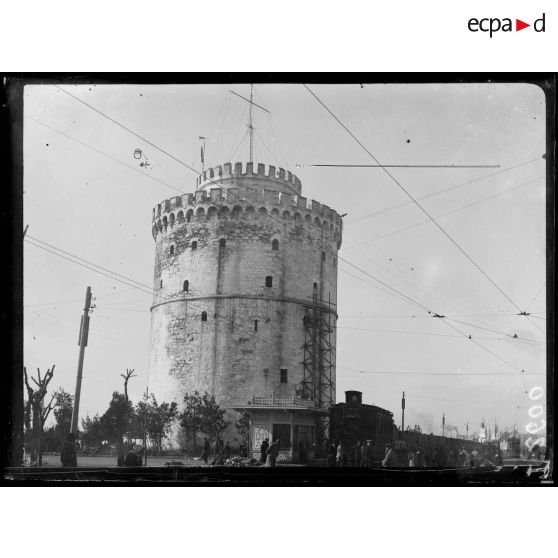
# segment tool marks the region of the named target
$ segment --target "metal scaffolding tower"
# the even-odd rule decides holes
[[[305,306],[305,313],[303,320],[305,335],[303,348],[304,354],[302,363],[304,374],[302,382],[302,398],[313,401],[315,406],[321,408],[327,408],[335,403],[334,398],[334,387],[332,377],[335,359],[335,350],[331,341],[331,335],[333,328],[331,321],[331,303],[328,296],[327,309],[319,304],[317,288],[313,288],[312,305]]]

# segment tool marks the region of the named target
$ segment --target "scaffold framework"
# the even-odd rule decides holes
[[[315,406],[319,408],[328,408],[335,403],[334,398],[333,372],[335,359],[335,350],[331,341],[331,335],[333,328],[331,321],[331,303],[328,296],[327,309],[319,303],[317,290],[315,287],[312,298],[312,304],[305,307],[305,314],[303,320],[305,335],[303,348],[304,354],[302,363],[304,372],[301,389],[301,398],[313,401]]]

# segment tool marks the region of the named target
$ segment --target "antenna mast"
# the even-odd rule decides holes
[[[254,133],[253,119],[252,112],[252,107],[254,106],[260,109],[269,114],[270,111],[253,102],[253,84],[249,84],[251,85],[250,98],[248,99],[231,90],[229,92],[249,103],[249,122],[248,126],[249,132],[249,162],[253,162]]]

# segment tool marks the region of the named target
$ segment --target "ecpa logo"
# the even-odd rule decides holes
[[[512,18],[480,18],[482,19],[472,18],[468,22],[468,29],[472,32],[488,32],[491,39],[495,32],[514,32]],[[545,32],[545,12],[542,16],[534,21],[532,27],[535,32]],[[519,19],[515,19],[515,32],[531,27],[531,24],[525,22]]]

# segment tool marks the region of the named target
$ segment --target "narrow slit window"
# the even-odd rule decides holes
[[[272,287],[273,280],[272,276],[266,276],[265,281],[265,286],[269,288]]]
[[[225,248],[226,246],[226,239],[222,238],[219,241],[219,247],[221,248]]]
[[[257,332],[258,330],[258,320],[256,320],[258,319],[254,320],[254,331]]]
[[[191,249],[193,250],[197,250],[197,241],[193,241],[191,244]]]
[[[160,283],[160,288],[164,287],[163,286],[163,281],[161,278]]]
[[[170,255],[173,255],[175,250],[175,249],[174,245],[171,245],[170,248],[169,253],[170,251]]]
[[[201,320],[202,322],[206,322],[207,320],[207,313],[206,311],[202,311],[201,316]]]
[[[325,261],[326,259],[326,255],[325,251],[322,251],[321,256],[322,261]]]
[[[185,280],[183,284],[183,291],[187,293],[188,291],[189,293],[189,281],[187,280]]]
[[[272,249],[273,251],[277,251],[279,247],[279,241],[276,239],[275,238],[272,242]]]
[[[280,369],[280,383],[288,383],[288,369]]]

